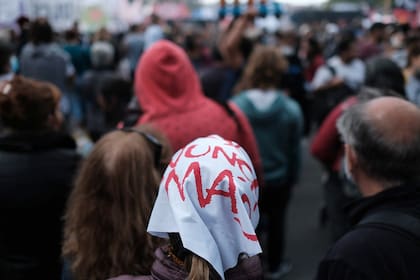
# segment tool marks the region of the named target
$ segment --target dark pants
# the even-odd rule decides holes
[[[266,235],[266,244],[263,244],[264,250],[263,254],[268,263],[269,270],[273,271],[277,269],[279,265],[283,260],[285,248],[285,230],[287,206],[291,195],[291,186],[281,185],[266,185],[261,189],[260,198],[260,203],[259,203],[262,219],[258,231],[261,235]]]
[[[10,259],[0,257],[0,279],[15,280],[38,279],[59,280],[61,277],[61,264],[55,260],[45,260],[33,259],[29,257],[14,257]]]

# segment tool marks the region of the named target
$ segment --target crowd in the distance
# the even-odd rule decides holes
[[[316,279],[419,279],[420,271],[417,261],[420,256],[420,66],[420,30],[405,25],[374,23],[366,29],[356,20],[341,26],[319,23],[283,27],[273,33],[255,26],[255,10],[249,10],[227,24],[217,23],[165,22],[155,15],[122,34],[112,34],[104,28],[93,34],[80,34],[77,24],[63,33],[55,33],[47,19],[18,18],[18,31],[0,30],[0,279],[57,279],[70,280],[101,279],[280,279],[291,271],[293,263],[285,257],[286,214],[294,188],[306,171],[302,168],[302,139],[307,138],[310,152],[324,167],[322,190],[325,205],[319,212],[328,226],[333,245],[319,265]]]

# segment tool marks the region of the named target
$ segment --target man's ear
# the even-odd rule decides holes
[[[354,173],[357,168],[358,164],[358,159],[355,151],[353,147],[348,144],[345,144],[345,159],[347,162],[348,167],[349,171],[353,176],[355,175]]]

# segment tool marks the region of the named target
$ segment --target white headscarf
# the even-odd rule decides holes
[[[228,141],[216,135],[197,139],[176,153],[166,170],[160,186],[159,193],[152,212],[148,227],[148,232],[159,237],[168,238],[167,233],[174,232],[179,233],[184,247],[199,256],[208,261],[223,279],[225,270],[236,266],[241,252],[253,256],[262,252],[255,231],[259,219],[258,200],[258,183],[250,158],[242,148],[234,142]]]

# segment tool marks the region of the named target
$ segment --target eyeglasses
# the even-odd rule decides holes
[[[120,131],[129,132],[129,133],[133,132],[138,134],[142,136],[151,144],[152,144],[154,152],[154,163],[156,168],[159,169],[160,167],[160,162],[162,150],[162,145],[157,138],[150,134],[145,132],[136,130],[132,128],[121,128]]]

